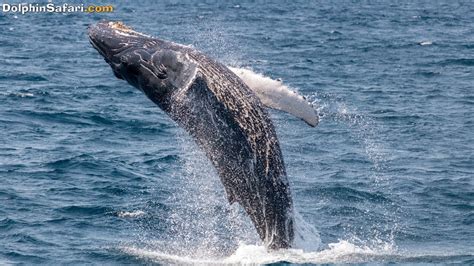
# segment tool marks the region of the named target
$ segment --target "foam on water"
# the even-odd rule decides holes
[[[319,251],[308,252],[298,249],[292,249],[273,251],[267,251],[264,246],[254,245],[240,244],[235,252],[229,256],[219,257],[203,257],[182,256],[171,254],[157,250],[143,249],[133,246],[125,247],[121,247],[120,250],[125,253],[138,258],[156,263],[180,265],[262,265],[276,263],[310,264],[345,263],[361,263],[380,262],[391,263],[398,262],[411,263],[422,262],[428,260],[434,263],[448,259],[455,261],[462,261],[471,256],[462,252],[458,252],[450,250],[446,251],[442,251],[422,252],[414,250],[397,251],[390,246],[382,246],[375,248],[361,245],[357,245],[346,240],[341,240],[334,243],[330,243],[326,249]]]
[[[431,41],[422,41],[418,43],[419,45],[424,46],[432,45],[434,43]]]
[[[208,264],[219,265],[223,264],[230,265],[259,265],[280,262],[301,263],[299,264],[310,263],[329,263],[360,262],[369,261],[369,258],[375,256],[389,256],[395,253],[390,247],[383,246],[378,249],[374,249],[366,246],[358,246],[345,240],[342,240],[338,242],[329,244],[327,249],[309,252],[301,249],[290,249],[274,251],[268,251],[263,245],[251,245],[241,243],[233,254],[225,257],[187,256],[182,256],[171,254],[157,250],[142,249],[135,247],[122,247],[121,250],[126,253],[143,259],[161,263],[184,264]]]
[[[136,218],[145,215],[145,212],[141,210],[136,210],[134,211],[119,211],[117,214],[118,217],[125,218]]]

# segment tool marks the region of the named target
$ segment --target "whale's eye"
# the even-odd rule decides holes
[[[132,75],[139,75],[140,73],[140,65],[138,64],[130,64],[128,65],[127,66],[127,72],[131,74]]]

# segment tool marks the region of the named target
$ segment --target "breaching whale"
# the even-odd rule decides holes
[[[140,90],[192,136],[217,170],[230,204],[237,202],[242,206],[251,219],[259,236],[269,249],[288,248],[292,246],[294,231],[293,203],[282,155],[276,133],[265,106],[289,112],[314,126],[318,123],[317,114],[303,98],[280,84],[273,96],[270,89],[261,88],[256,84],[243,81],[257,74],[247,70],[231,69],[191,47],[155,38],[135,31],[120,22],[102,21],[89,27],[89,39],[94,48],[100,53],[111,67],[116,77],[124,80]]]

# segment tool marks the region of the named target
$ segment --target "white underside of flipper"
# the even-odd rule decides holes
[[[274,109],[284,111],[294,116],[303,120],[308,124],[313,127],[317,125],[319,121],[319,118],[317,112],[307,100],[296,92],[291,90],[279,80],[275,80],[247,69],[230,67],[228,68],[244,81],[255,93],[265,106]]]

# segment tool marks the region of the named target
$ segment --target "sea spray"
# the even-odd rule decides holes
[[[357,141],[363,152],[372,165],[370,170],[371,175],[367,177],[373,180],[371,187],[365,189],[381,196],[381,202],[369,203],[365,202],[357,208],[363,210],[369,221],[366,230],[372,234],[363,236],[356,233],[356,229],[349,225],[345,228],[349,240],[358,245],[366,245],[376,249],[383,247],[384,250],[388,249],[392,250],[396,248],[394,236],[396,231],[400,229],[399,218],[401,211],[399,207],[393,202],[384,200],[383,194],[391,194],[390,187],[390,177],[387,173],[389,169],[388,162],[388,155],[381,139],[381,126],[374,120],[363,114],[354,107],[350,106],[342,97],[331,93],[314,93],[306,97],[317,107],[323,121],[332,122],[346,126],[350,137]],[[382,219],[376,219],[370,218],[378,215],[382,216]],[[379,221],[371,223],[371,219]]]
[[[295,209],[295,232],[294,249],[300,249],[307,252],[316,251],[320,248],[321,244],[319,233],[315,227],[304,220],[304,219],[299,212]]]
[[[185,171],[176,174],[177,193],[171,199],[175,207],[170,218],[170,233],[173,245],[187,255],[192,256],[206,256],[213,257],[231,253],[239,242],[250,243],[258,243],[258,237],[249,219],[241,207],[237,204],[230,205],[220,180],[215,170],[205,155],[183,131],[178,138],[183,153],[182,162]]]

